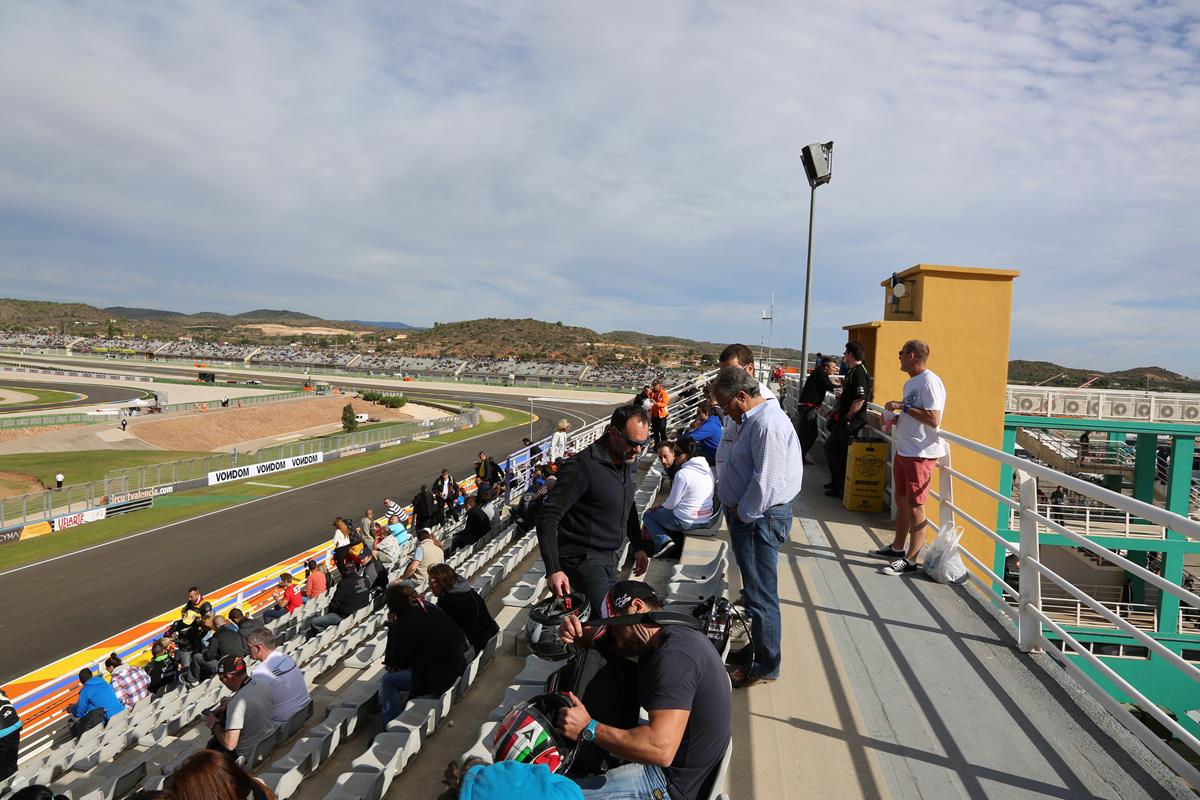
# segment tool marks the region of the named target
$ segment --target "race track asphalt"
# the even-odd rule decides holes
[[[430,484],[444,466],[459,480],[471,473],[479,450],[485,450],[499,461],[520,447],[528,425],[487,434],[307,487],[281,493],[139,535],[134,535],[82,552],[0,573],[0,685],[183,603],[188,586],[197,585],[206,591],[218,588],[329,539],[335,515],[358,519],[367,506],[380,510],[385,496],[406,505],[424,482]],[[535,401],[535,438],[548,436],[559,417],[571,419],[574,426],[611,413],[612,406]],[[528,400],[522,396],[471,395],[468,387],[452,394],[406,389],[412,397],[438,395],[528,410]],[[230,494],[237,494],[237,484],[230,484]]]
[[[125,402],[143,396],[143,390],[138,388],[133,384],[127,386],[113,385],[61,383],[22,378],[15,378],[8,374],[1,374],[0,379],[0,386],[7,386],[19,391],[24,388],[71,392],[84,396],[83,399],[44,404],[32,403],[0,406],[0,412],[5,414],[22,411],[42,411],[50,409],[66,409],[83,406],[89,407],[104,404]]]

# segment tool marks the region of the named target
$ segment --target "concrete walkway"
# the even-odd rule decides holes
[[[745,742],[731,770],[731,797],[1058,798],[1094,797],[1115,798],[1194,797],[1161,763],[1079,689],[1048,656],[1021,654],[1007,628],[965,589],[936,584],[920,574],[897,578],[878,572],[885,563],[864,553],[891,538],[887,516],[851,513],[820,492],[826,474],[821,466],[809,468],[801,498],[795,503],[796,523],[780,558],[780,590],[784,627],[784,675],[780,681],[735,693],[735,742]]]

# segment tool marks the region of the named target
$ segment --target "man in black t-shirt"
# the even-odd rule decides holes
[[[597,723],[575,695],[570,694],[575,706],[559,711],[558,730],[569,739],[588,741],[629,763],[601,774],[575,780],[590,798],[639,796],[669,798],[673,800],[703,800],[730,741],[732,725],[731,685],[727,671],[713,644],[700,632],[689,627],[635,624],[609,628],[604,635],[613,637],[613,648],[622,655],[638,658],[639,702],[649,715],[648,724],[625,729]],[[662,607],[652,589],[641,581],[623,581],[615,584],[604,601],[602,611],[605,618],[656,611]],[[590,638],[582,623],[572,614],[561,625],[558,633],[565,643],[585,643]]]
[[[866,423],[866,405],[873,397],[872,380],[863,363],[865,349],[861,342],[851,340],[846,346],[843,359],[847,369],[835,413],[830,419],[829,434],[825,443],[825,452],[831,475],[830,483],[826,485],[826,496],[842,498],[845,478],[848,445]]]

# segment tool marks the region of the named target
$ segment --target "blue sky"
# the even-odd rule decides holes
[[[1078,2],[1057,4],[937,0],[903,5],[875,0],[834,3],[240,3],[215,1],[171,4],[5,3],[0,12],[0,270],[4,295],[189,311],[288,308],[331,318],[386,319],[421,324],[482,316],[530,316],[606,329],[628,328],[721,341],[763,339],[762,310],[776,292],[775,343],[796,346],[800,340],[808,194],[798,150],[809,141],[835,140],[833,182],[817,193],[813,347],[839,346],[842,325],[882,316],[880,278],[919,262],[1017,269],[1012,355],[1113,370],[1152,363],[1200,376],[1200,267],[1200,13],[1193,3]]]

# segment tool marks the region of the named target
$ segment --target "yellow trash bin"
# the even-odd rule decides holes
[[[853,442],[848,448],[846,477],[843,489],[843,506],[849,510],[868,512],[879,512],[883,510],[885,481],[888,465],[888,444],[883,442],[867,442]]]

